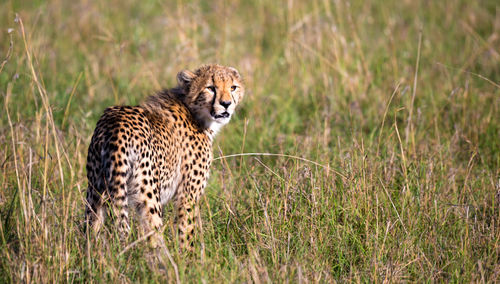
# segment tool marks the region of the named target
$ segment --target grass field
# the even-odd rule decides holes
[[[390,282],[411,281],[500,282],[500,6],[497,1],[330,1],[326,0],[300,1],[141,1],[123,0],[33,1],[3,0],[0,9],[0,282],[177,282],[331,282],[335,281]],[[85,168],[87,149],[95,124],[105,107],[120,104],[137,104],[159,89],[174,86],[177,71],[211,62],[237,67],[245,78],[247,94],[237,113],[216,139],[211,179],[201,204],[202,222],[193,254],[181,254],[169,228],[164,234],[171,260],[162,252],[154,259],[147,243],[139,241],[127,250],[115,240],[91,242],[83,231],[84,199],[87,184]],[[172,223],[172,207],[167,205],[166,223]],[[243,153],[270,153],[274,155],[228,156]],[[130,244],[138,239],[132,234]]]

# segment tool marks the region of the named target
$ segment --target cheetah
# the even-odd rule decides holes
[[[163,240],[159,231],[162,227],[163,206],[172,199],[175,209],[175,224],[180,247],[186,249],[192,249],[195,221],[199,213],[197,204],[206,186],[212,159],[212,143],[215,136],[222,126],[229,122],[234,112],[235,108],[244,96],[244,88],[242,79],[237,69],[214,64],[202,66],[194,72],[186,70],[179,72],[177,76],[178,87],[162,91],[146,99],[144,103],[138,106],[116,106],[107,108],[97,123],[88,151],[87,168],[88,184],[85,215],[88,226],[95,232],[99,231],[104,221],[106,212],[112,215],[121,240],[128,236],[130,230],[129,219],[129,208],[134,208],[138,214],[143,232],[155,231],[154,236]]]

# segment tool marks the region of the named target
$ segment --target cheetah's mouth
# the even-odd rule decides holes
[[[213,112],[210,114],[216,119],[223,118],[227,118],[231,115],[226,111],[220,114],[216,114]]]

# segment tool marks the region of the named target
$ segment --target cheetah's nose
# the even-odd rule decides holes
[[[231,101],[222,101],[222,100],[218,103],[220,103],[220,105],[227,109],[231,104]]]

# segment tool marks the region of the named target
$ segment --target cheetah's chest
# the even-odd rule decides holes
[[[160,203],[164,205],[175,197],[184,180],[195,185],[190,190],[197,191],[197,188],[201,188],[205,186],[208,175],[209,164],[211,159],[211,149],[208,136],[202,135],[196,135],[192,132],[183,130],[178,132],[179,135],[165,139],[159,139],[159,137],[155,137],[152,142],[157,147],[153,147],[153,159],[152,163],[156,169],[154,171],[157,182],[156,187],[159,192]]]
[[[180,184],[182,180],[182,175],[180,171],[181,163],[179,162],[172,172],[168,173],[163,171],[163,178],[160,179],[160,184],[159,188],[160,192],[160,201],[163,206],[172,199],[175,195]]]

